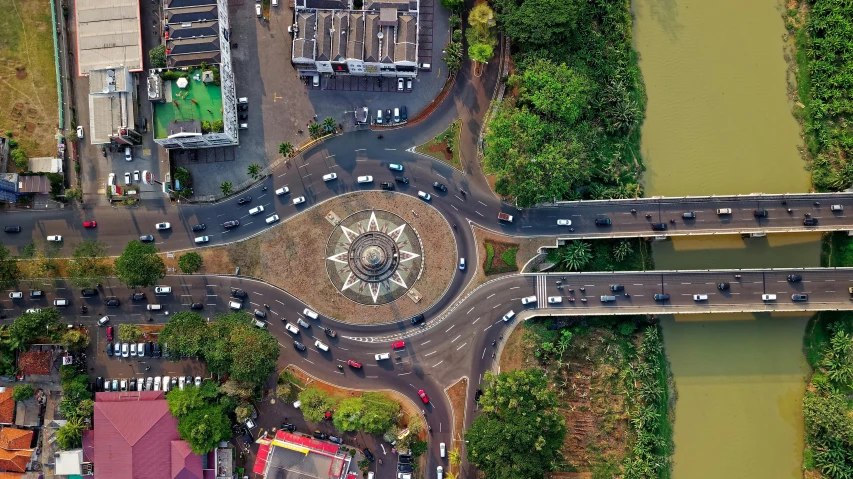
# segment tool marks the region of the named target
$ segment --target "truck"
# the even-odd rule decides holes
[[[513,216],[506,213],[502,212],[498,213],[498,219],[499,221],[512,222],[513,220]]]

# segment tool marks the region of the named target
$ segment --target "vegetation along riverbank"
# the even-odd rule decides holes
[[[562,246],[549,251],[547,261],[556,265],[554,271],[579,271],[583,272],[602,271],[645,271],[654,269],[654,264],[650,242],[642,238],[631,238],[629,239],[603,239],[591,241],[577,240],[569,242]]]
[[[506,82],[510,90],[502,105],[490,121],[485,136],[484,164],[487,173],[496,175],[495,191],[525,207],[555,200],[590,198],[622,198],[642,195],[638,179],[644,168],[639,151],[640,131],[645,109],[645,89],[632,44],[632,25],[629,0],[601,2],[530,0],[496,0],[494,4],[498,25],[512,41],[514,72]]]
[[[853,3],[845,0],[822,0],[814,2],[792,0],[788,5],[786,25],[795,36],[798,92],[798,99],[802,107],[795,109],[795,115],[802,124],[808,154],[812,162],[813,186],[819,191],[835,191],[849,188],[853,183],[853,99],[853,15]]]
[[[482,387],[484,394],[480,401],[483,411],[467,433],[469,459],[491,478],[541,478],[544,472],[553,471],[589,473],[592,478],[650,479],[671,477],[670,459],[672,452],[673,389],[659,324],[643,316],[578,318],[564,317],[527,321],[519,325],[508,340],[501,357],[501,375],[488,375]],[[516,414],[501,407],[500,401],[517,398],[508,390],[518,390],[523,385],[532,392],[533,399],[516,403],[527,416],[517,418],[526,424],[548,424],[547,428],[536,426],[537,433],[512,434],[513,440],[505,441],[504,429],[515,431]],[[538,455],[535,462],[529,453],[535,449]]]

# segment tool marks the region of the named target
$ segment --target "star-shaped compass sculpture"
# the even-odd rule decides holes
[[[340,222],[333,231],[326,246],[326,269],[333,284],[346,297],[361,304],[378,305],[394,301],[406,293],[420,276],[423,264],[423,254],[419,236],[413,228],[399,216],[386,211],[371,210],[354,213]]]

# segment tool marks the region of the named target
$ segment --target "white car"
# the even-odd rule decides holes
[[[240,310],[242,307],[242,303],[234,301],[229,301],[229,307],[234,310]]]
[[[62,236],[60,235],[54,235],[50,236],[46,236],[48,237],[46,238],[48,242],[62,242]]]
[[[694,294],[693,297],[694,301],[707,301],[708,299],[708,295],[706,294]]]
[[[196,237],[193,241],[197,244],[207,243],[209,241],[209,237],[207,236],[202,236],[200,237]]]
[[[285,325],[285,329],[291,333],[295,335],[299,334],[300,330],[294,325],[290,323],[286,323]]]
[[[144,387],[144,380],[141,378],[140,378],[137,383],[137,391],[139,392],[143,391]]]
[[[506,314],[503,317],[503,321],[506,322],[513,318],[515,315],[514,311],[511,310]]]
[[[170,376],[163,376],[162,383],[163,390],[164,392],[168,392],[169,391],[170,381]]]
[[[133,175],[134,181],[139,182],[140,180],[140,171],[138,170],[134,170]]]
[[[115,184],[115,180],[116,176],[114,173],[110,173],[108,176],[107,186],[114,186]]]
[[[172,288],[168,286],[155,286],[154,290],[156,294],[163,294],[170,293],[172,292]]]
[[[305,308],[303,312],[303,315],[311,318],[312,319],[317,320],[318,318],[318,313],[310,309],[306,308]]]
[[[261,17],[262,15],[261,4],[255,4],[256,13],[257,17]]]
[[[398,78],[398,82],[397,90],[399,91],[403,91],[404,89],[404,79],[402,78]]]
[[[130,343],[129,348],[130,352],[130,356],[137,356],[136,343]]]
[[[406,89],[408,90],[412,90],[412,79],[410,78],[409,77],[406,81]]]
[[[418,196],[426,201],[430,201],[431,199],[431,195],[427,193],[422,191],[418,191]]]
[[[446,444],[443,442],[439,444],[440,450],[440,457],[444,458],[446,455]]]
[[[330,173],[328,174],[327,174],[322,177],[323,181],[327,182],[333,180],[335,180],[337,177],[336,173]]]
[[[127,380],[122,379],[120,382],[120,391],[127,391]]]
[[[82,125],[78,125],[76,129],[76,131],[78,139],[83,140],[84,138],[84,130]]]
[[[273,222],[279,221],[279,216],[275,214],[271,216],[266,218],[265,222],[268,224],[275,223]]]
[[[536,303],[537,299],[535,295],[531,296],[525,297],[521,299],[522,304],[525,305],[533,303]]]
[[[139,357],[143,357],[145,356],[144,343],[138,343],[137,346],[137,356]]]
[[[23,298],[23,293],[21,292],[13,292],[9,293],[9,298],[12,299],[19,299]]]
[[[389,168],[390,170],[399,171],[403,171],[403,166],[399,164],[389,164]]]
[[[157,223],[155,226],[156,230],[167,230],[171,228],[171,226],[169,222],[163,222],[161,223]]]
[[[361,184],[373,182],[373,177],[368,175],[369,176],[361,176],[357,177],[357,182]]]
[[[559,296],[551,296],[549,297],[548,298],[548,303],[551,304],[563,303],[563,298]]]
[[[154,378],[154,391],[159,391],[161,388],[161,384],[162,378],[159,376],[158,376]]]
[[[264,211],[264,207],[260,205],[256,207],[249,210],[249,214],[251,215],[255,215],[260,213]]]
[[[300,196],[298,197],[293,199],[293,204],[296,205],[303,203],[306,201],[304,196]]]
[[[380,360],[385,360],[390,359],[390,354],[388,353],[382,353],[380,354],[375,354],[375,360],[379,361]]]
[[[571,226],[572,223],[571,220],[567,219],[558,219],[557,221],[557,225],[560,226]]]
[[[41,312],[41,308],[31,308],[24,311],[27,313],[37,313]]]
[[[146,391],[150,391],[153,390],[153,377],[147,377],[145,381],[145,389]]]
[[[460,258],[459,261],[459,269],[461,270],[465,270],[466,266],[465,258]]]
[[[129,344],[127,343],[122,343],[122,350],[121,348],[122,353],[122,357],[126,357],[125,358],[129,357]]]
[[[437,466],[437,471],[436,469],[437,475],[437,479],[443,479],[443,467],[441,466]]]
[[[127,186],[131,185],[131,176],[129,172],[125,172],[124,175],[124,184]]]
[[[109,318],[108,316],[104,316],[98,320],[98,325],[101,326],[102,326],[108,322],[109,322]]]
[[[184,390],[185,384],[186,384],[186,380],[185,376],[181,375],[179,378],[178,385],[180,390]]]
[[[279,189],[275,190],[275,194],[279,196],[281,195],[288,194],[290,190],[289,189],[289,188],[285,186]]]
[[[125,147],[125,160],[129,162],[130,161],[132,161],[132,152],[131,147],[127,146],[129,147]]]
[[[197,387],[200,387],[202,383],[202,379],[200,376],[196,376],[194,381],[194,385]]]

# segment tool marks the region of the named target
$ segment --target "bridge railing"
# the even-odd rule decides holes
[[[730,195],[685,196],[681,197],[665,197],[659,196],[651,197],[620,199],[582,200],[570,201],[559,201],[537,205],[537,207],[554,207],[583,205],[588,206],[614,204],[630,205],[638,202],[675,204],[686,201],[729,202],[737,202],[747,200],[765,201],[774,200],[778,201],[785,200],[813,200],[840,198],[847,199],[853,198],[853,192],[831,192],[827,193],[796,193],[774,194],[757,193]]]

